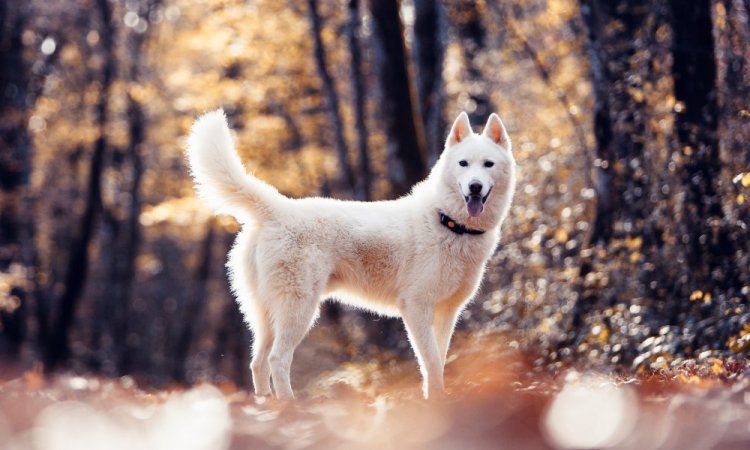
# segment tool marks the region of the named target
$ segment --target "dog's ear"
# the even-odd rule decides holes
[[[511,142],[506,130],[501,120],[497,114],[492,113],[488,119],[488,120],[483,131],[483,136],[487,137],[497,144],[505,148],[510,151],[511,149]]]
[[[471,134],[473,133],[468,116],[465,112],[461,112],[453,123],[451,130],[446,143],[446,147],[452,146],[462,141]]]

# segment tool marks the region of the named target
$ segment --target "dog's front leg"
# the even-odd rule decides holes
[[[443,377],[443,365],[435,333],[432,325],[434,314],[434,305],[406,300],[401,307],[402,318],[413,349],[417,357],[423,379],[423,393],[426,399],[442,395],[444,390]]]
[[[463,301],[448,300],[438,305],[435,310],[433,322],[439,352],[443,366],[445,365],[447,357],[447,353],[457,320],[463,308]]]

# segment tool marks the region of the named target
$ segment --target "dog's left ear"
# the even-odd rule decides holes
[[[497,144],[505,148],[510,151],[511,149],[511,142],[506,130],[501,120],[497,114],[492,113],[489,117],[487,122],[483,131],[483,136],[487,137]]]

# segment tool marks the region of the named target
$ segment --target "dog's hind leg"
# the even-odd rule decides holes
[[[256,395],[261,396],[267,396],[271,394],[269,357],[273,338],[271,326],[267,311],[264,307],[257,305],[256,310],[257,312],[253,321],[253,331],[252,360],[250,366]]]
[[[258,280],[257,267],[255,260],[257,233],[252,229],[243,229],[229,254],[228,265],[231,284],[236,294],[239,307],[253,335],[251,369],[255,394],[261,396],[271,395],[270,376],[270,369],[268,360],[273,337],[268,308],[261,300],[257,290]]]
[[[401,315],[411,343],[418,360],[423,378],[423,393],[426,399],[441,395],[444,389],[443,380],[443,366],[434,329],[432,325],[434,311],[432,305],[405,302],[401,307]]]
[[[269,359],[274,390],[277,398],[287,399],[294,398],[290,380],[290,372],[294,351],[311,327],[317,317],[319,305],[319,299],[315,296],[308,295],[304,297],[287,297],[278,299],[273,314],[273,341],[270,351]]]

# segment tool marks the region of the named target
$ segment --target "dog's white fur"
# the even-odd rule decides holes
[[[294,351],[316,319],[321,300],[330,296],[377,313],[402,317],[423,376],[424,396],[443,391],[443,368],[449,344],[459,314],[478,289],[487,262],[499,241],[501,225],[508,212],[515,188],[515,163],[511,151],[511,142],[499,117],[492,113],[481,135],[473,133],[466,113],[461,113],[453,125],[444,150],[427,179],[416,185],[410,195],[391,201],[359,202],[320,198],[290,199],[280,194],[275,188],[246,173],[236,152],[224,113],[220,110],[203,115],[194,123],[188,142],[188,160],[199,194],[218,212],[234,215],[243,225],[227,261],[231,283],[241,310],[254,335],[251,369],[256,395],[270,395],[272,381],[276,397],[291,399],[290,368]],[[455,234],[439,222],[440,211],[470,228],[485,230],[481,235]],[[481,197],[488,195],[480,213],[469,214],[468,203],[471,183],[481,183]],[[484,167],[488,160],[495,166]]]

